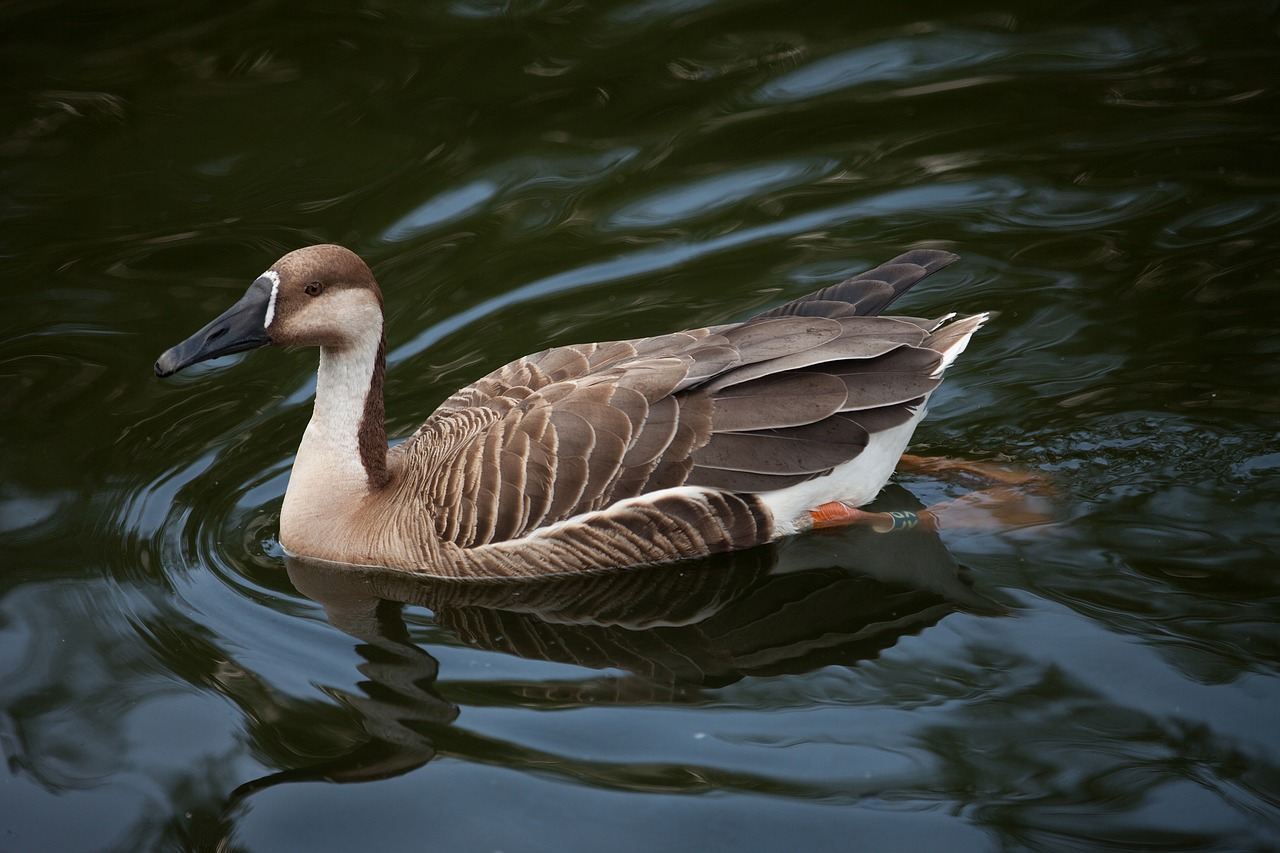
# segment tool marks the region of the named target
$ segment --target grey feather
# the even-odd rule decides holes
[[[847,387],[840,378],[817,372],[793,372],[770,375],[729,386],[716,392],[713,397],[713,427],[715,431],[736,431],[795,426],[812,423],[839,411],[846,403],[848,395]]]

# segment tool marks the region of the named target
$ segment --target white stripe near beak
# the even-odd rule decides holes
[[[264,328],[269,328],[273,320],[280,282],[279,274],[273,270],[268,270],[261,276],[271,280],[272,286],[269,302],[265,313]]]

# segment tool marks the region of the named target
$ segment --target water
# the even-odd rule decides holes
[[[4,851],[488,849],[1265,850],[1280,847],[1280,319],[1280,62],[1276,4],[889,4],[658,1],[628,3],[114,4],[10,3],[1,11],[0,232],[0,846]],[[1000,311],[950,375],[917,439],[921,452],[1012,462],[1054,478],[1053,522],[891,539],[850,532],[673,569],[521,590],[441,588],[286,563],[274,537],[292,453],[310,410],[315,352],[246,354],[159,383],[149,373],[156,355],[230,304],[282,252],[320,240],[346,243],[372,263],[388,300],[390,432],[404,436],[450,391],[515,356],[557,343],[629,337],[742,317],[923,244],[954,249],[964,260],[909,295],[904,311]],[[928,505],[958,492],[928,478],[904,477],[886,505]]]

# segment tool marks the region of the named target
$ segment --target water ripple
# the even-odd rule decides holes
[[[1070,68],[1076,71],[1113,69],[1170,55],[1174,50],[1149,29],[1096,28],[1036,34],[943,29],[883,40],[818,59],[779,76],[757,89],[750,100],[764,105],[801,102],[832,93],[870,87],[879,84],[911,84],[918,87],[930,79],[981,69],[982,77],[967,80],[966,85],[1035,72],[1051,72]],[[920,93],[935,91],[921,88]]]
[[[571,157],[523,157],[497,163],[485,170],[481,176],[461,186],[446,190],[424,201],[382,230],[381,241],[389,243],[404,242],[446,223],[454,223],[493,208],[497,202],[511,199],[536,188],[540,196],[563,196],[578,187],[600,183],[611,173],[635,157],[639,149],[625,147],[598,153],[583,152]]]
[[[1164,227],[1159,244],[1172,248],[1203,246],[1252,235],[1264,240],[1264,235],[1273,235],[1280,220],[1280,197],[1271,196],[1240,199],[1203,206],[1178,218]]]
[[[498,193],[499,187],[493,181],[481,179],[458,188],[446,191],[424,202],[418,207],[390,225],[383,232],[382,239],[388,242],[399,242],[442,223],[461,219],[478,211]]]
[[[743,169],[718,172],[713,176],[691,181],[644,196],[621,207],[601,223],[602,230],[625,230],[671,224],[687,219],[714,214],[735,203],[758,198],[776,190],[814,181],[832,173],[840,164],[834,160],[799,160],[767,164]]]

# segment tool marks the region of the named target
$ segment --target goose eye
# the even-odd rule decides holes
[[[323,284],[318,281],[313,281],[304,286],[304,292],[308,295],[313,297],[321,293],[323,289]]]

